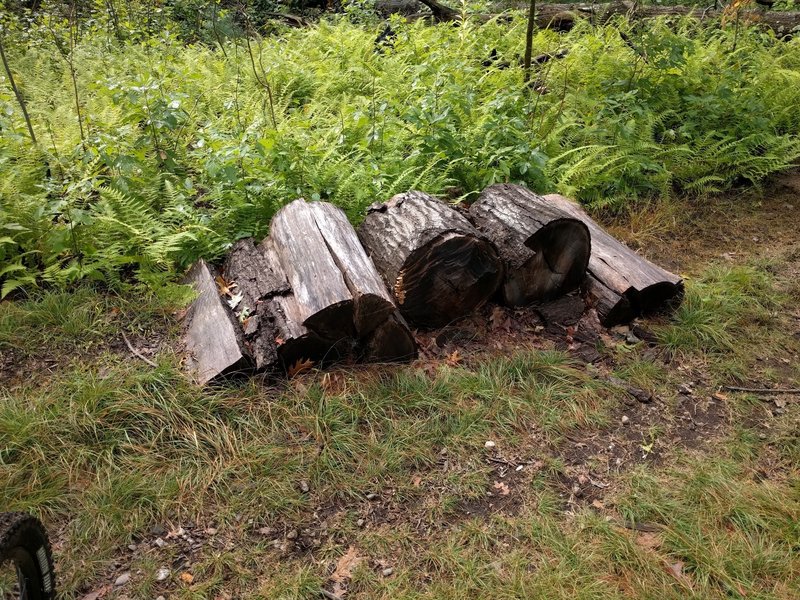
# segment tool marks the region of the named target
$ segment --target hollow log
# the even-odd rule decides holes
[[[252,363],[244,342],[243,334],[238,322],[221,296],[215,279],[216,273],[205,261],[200,260],[190,269],[183,282],[192,286],[198,295],[185,316],[186,327],[184,335],[184,342],[187,353],[186,365],[195,380],[202,385],[211,381],[236,372],[250,370]]]
[[[548,203],[567,214],[584,222],[591,233],[592,249],[588,267],[587,289],[603,325],[608,326],[627,321],[634,316],[672,310],[681,303],[684,293],[684,285],[680,277],[661,268],[642,257],[609,234],[585,213],[579,205],[566,197],[556,194],[543,196]]]
[[[495,291],[502,278],[503,272],[502,262],[494,245],[472,226],[466,218],[449,206],[422,192],[413,191],[397,195],[385,203],[374,203],[368,210],[368,214],[358,230],[358,234],[369,255],[394,295],[402,315],[412,323],[432,327],[440,326],[470,313],[487,300]]]
[[[479,230],[495,243],[505,264],[505,276],[501,289],[504,303],[511,306],[525,305],[535,301],[546,301],[563,295],[579,287],[584,278],[589,259],[591,246],[589,230],[582,221],[562,213],[542,198],[526,188],[511,184],[496,184],[485,189],[469,209],[470,217]]]
[[[381,325],[371,333],[370,337],[366,340],[364,350],[364,359],[369,362],[406,362],[414,360],[417,356],[417,345],[411,330],[399,312],[395,312]]]

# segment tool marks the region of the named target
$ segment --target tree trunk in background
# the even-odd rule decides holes
[[[384,204],[373,204],[358,231],[362,243],[389,287],[393,292],[401,313],[412,323],[430,327],[443,325],[470,313],[487,300],[495,291],[502,278],[503,270],[502,263],[493,244],[474,228],[470,222],[453,208],[422,192],[413,191],[397,195]]]
[[[546,200],[523,187],[511,184],[498,184],[486,188],[470,208],[470,217],[480,231],[495,243],[505,263],[505,278],[501,288],[504,303],[511,306],[525,305],[535,301],[546,301],[567,293],[578,288],[583,280],[589,260],[592,242],[588,228],[582,221],[553,208]]]
[[[686,6],[665,6],[639,5],[629,1],[621,1],[601,4],[581,3],[563,4],[548,4],[538,3],[536,7],[535,24],[540,28],[567,31],[574,27],[577,20],[584,18],[595,24],[603,24],[613,17],[625,15],[632,19],[641,19],[665,16],[688,16],[704,22],[718,21],[722,15],[722,10],[704,9]],[[789,36],[800,33],[800,11],[763,11],[758,8],[742,12],[740,17],[743,23],[752,23],[771,29],[780,37]],[[384,14],[396,12],[410,17],[424,17],[408,2],[401,0],[378,0],[377,9]],[[459,12],[438,2],[427,0],[419,2],[430,7],[435,21],[444,22],[458,21],[462,16]],[[524,10],[530,10],[530,2],[510,3],[509,8]],[[472,14],[472,18],[485,21],[498,15]]]

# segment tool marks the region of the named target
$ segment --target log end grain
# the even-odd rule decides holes
[[[417,358],[417,346],[413,335],[406,323],[399,313],[395,313],[373,332],[365,344],[364,359],[370,362],[410,362]]]
[[[503,276],[503,267],[497,252],[491,243],[478,236],[451,231],[442,234],[412,252],[406,260],[394,284],[393,290],[402,314],[411,322],[430,327],[439,327],[469,314],[485,302],[496,290]]]
[[[186,361],[187,367],[196,381],[202,385],[219,378],[241,371],[247,372],[252,368],[250,358],[245,349],[241,328],[233,315],[220,296],[215,280],[215,272],[201,259],[190,269],[183,282],[192,286],[198,295],[186,315],[185,346],[189,356]]]

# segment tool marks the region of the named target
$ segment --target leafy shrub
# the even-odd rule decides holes
[[[541,93],[523,90],[519,57],[523,51],[525,20],[434,26],[393,19],[394,46],[375,49],[377,27],[355,26],[343,17],[264,38],[217,39],[213,45],[187,44],[166,16],[159,16],[152,35],[133,28],[121,37],[101,22],[81,24],[78,43],[71,53],[85,132],[82,141],[68,64],[54,49],[58,31],[37,20],[26,29],[11,21],[5,35],[9,56],[41,144],[31,146],[17,102],[8,88],[0,89],[0,266],[2,294],[43,283],[63,285],[87,276],[113,286],[126,279],[159,280],[199,257],[216,258],[238,237],[265,235],[273,212],[297,196],[334,201],[356,222],[369,204],[413,187],[454,198],[471,196],[495,181],[516,181],[542,192],[557,190],[598,206],[614,206],[657,194],[714,192],[742,182],[756,183],[800,157],[800,42],[783,42],[752,28],[739,31],[734,51],[734,28],[705,28],[692,21],[654,21],[634,28],[624,20],[600,28],[581,24],[568,34],[538,31],[533,44],[537,53],[569,48],[568,57],[543,64],[534,75]],[[484,66],[494,48],[499,61]]]

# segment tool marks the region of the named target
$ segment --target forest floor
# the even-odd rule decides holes
[[[533,310],[510,311],[490,306],[476,317],[440,331],[420,333],[421,358],[410,366],[349,366],[305,373],[286,382],[238,381],[202,391],[184,380],[176,345],[179,311],[158,296],[111,296],[88,290],[0,306],[0,507],[32,511],[44,517],[54,545],[58,582],[66,597],[85,598],[555,598],[800,598],[800,393],[741,393],[725,387],[800,388],[800,172],[775,177],[763,187],[696,202],[672,200],[641,207],[608,227],[652,260],[687,277],[687,298],[677,313],[602,332],[590,352],[572,339],[573,331],[543,327]],[[129,353],[121,334],[158,365],[154,368]]]

